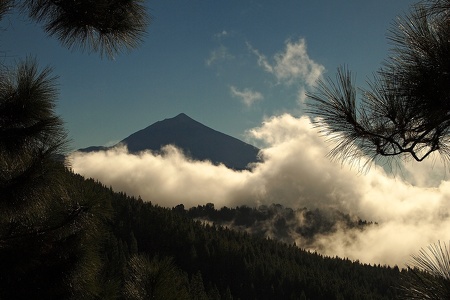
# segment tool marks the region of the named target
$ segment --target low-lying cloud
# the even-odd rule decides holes
[[[450,182],[445,180],[443,169],[438,160],[432,166],[431,162],[404,166],[402,176],[388,175],[382,168],[374,167],[366,173],[361,173],[356,169],[328,159],[329,146],[312,125],[308,117],[296,118],[288,114],[269,118],[259,127],[249,131],[249,137],[261,141],[266,145],[261,151],[262,162],[255,164],[250,171],[233,171],[222,165],[217,166],[207,162],[193,161],[173,146],[167,146],[162,153],[145,152],[138,155],[130,155],[125,148],[118,148],[103,152],[89,153],[74,153],[69,157],[74,171],[88,177],[96,178],[118,191],[123,191],[162,206],[172,207],[182,203],[187,207],[214,202],[216,209],[225,206],[232,207],[240,205],[256,206],[277,203],[294,208],[334,208],[369,221],[376,221],[379,226],[371,226],[364,231],[343,229],[332,234],[319,236],[309,247],[326,255],[346,257],[368,263],[398,265],[402,266],[408,261],[411,254],[417,253],[419,249],[437,241],[450,239],[450,216],[449,212]]]

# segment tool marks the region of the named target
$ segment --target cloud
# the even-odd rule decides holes
[[[88,177],[100,179],[105,185],[112,185],[116,191],[124,191],[131,195],[140,196],[145,200],[153,202],[163,206],[170,207],[183,203],[188,207],[195,206],[201,203],[215,202],[219,206],[237,204],[243,201],[239,196],[239,187],[250,175],[249,171],[235,172],[222,165],[216,167],[207,161],[203,162],[190,160],[178,149],[172,146],[166,146],[160,155],[149,152],[144,152],[139,155],[129,154],[126,148],[120,147],[109,150],[92,153],[83,153],[77,152],[71,155],[70,159],[73,170]]]
[[[218,62],[218,61],[227,60],[233,59],[234,57],[228,50],[225,46],[221,45],[220,46],[212,51],[211,52],[209,56],[206,60],[205,62],[207,66],[210,66]]]
[[[241,91],[236,88],[237,87],[231,86],[230,87],[230,92],[233,97],[237,97],[238,98],[248,107],[252,106],[255,102],[263,99],[264,98],[262,94],[258,92],[253,91],[247,88]]]
[[[306,94],[307,92],[305,87],[303,86],[301,86],[298,91],[297,96],[297,100],[298,104],[303,105],[305,102],[307,98]]]
[[[258,58],[258,63],[265,71],[274,75],[280,83],[290,85],[294,83],[304,83],[309,86],[314,86],[316,82],[322,75],[325,70],[325,67],[316,62],[308,56],[306,42],[304,39],[299,39],[296,43],[289,40],[285,42],[285,50],[274,55],[272,64],[267,57],[254,48],[248,43],[247,44],[249,48]]]
[[[224,30],[218,33],[214,34],[214,37],[219,39],[225,37],[229,36],[231,34],[228,31]]]
[[[354,167],[328,160],[329,144],[317,132],[307,117],[295,118],[287,113],[267,119],[258,127],[248,131],[249,136],[262,141],[266,146],[261,150],[262,162],[254,165],[251,171],[233,171],[222,165],[216,166],[208,162],[193,161],[173,146],[167,146],[161,154],[146,152],[132,156],[123,148],[113,149],[106,152],[88,153],[73,153],[70,158],[73,170],[87,177],[97,178],[105,184],[132,195],[140,195],[145,200],[170,208],[181,203],[188,207],[211,202],[218,208],[224,206],[233,207],[239,205],[257,206],[278,203],[291,208],[334,208],[360,217],[365,220],[378,222],[378,226],[372,226],[364,231],[341,228],[334,233],[321,235],[312,243],[307,245],[308,249],[315,250],[326,255],[346,257],[368,263],[397,265],[404,266],[411,254],[417,253],[419,249],[437,241],[450,239],[450,181],[444,180],[443,169],[437,160],[434,165],[411,164],[405,166],[403,177],[389,175],[382,168],[374,167],[365,174],[361,174]],[[302,242],[298,236],[298,245],[302,247]]]

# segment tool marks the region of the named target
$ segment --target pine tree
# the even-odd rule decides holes
[[[189,299],[188,286],[187,277],[180,272],[173,263],[172,259],[168,258],[161,258],[155,257],[151,260],[145,255],[139,254],[132,257],[129,262],[124,294],[125,298],[130,300],[159,299],[175,300],[184,299]]]
[[[300,300],[307,300],[305,292],[302,290],[300,297]]]
[[[5,299],[86,299],[102,297],[105,290],[101,277],[102,259],[99,253],[102,224],[108,217],[109,208],[95,190],[74,186],[72,179],[63,162],[67,136],[62,121],[54,112],[57,96],[56,77],[52,75],[51,68],[40,68],[34,59],[28,58],[15,66],[0,65],[0,259],[2,263],[0,270],[0,298]],[[0,1],[0,18],[15,6],[32,19],[42,24],[49,35],[57,37],[65,47],[91,50],[110,57],[126,49],[132,49],[140,43],[148,21],[142,1],[90,0],[63,1],[39,0],[15,1]]]
[[[450,298],[450,250],[446,243],[431,244],[427,249],[422,249],[419,254],[412,257],[412,262],[408,267],[408,271],[403,276],[403,282],[401,286],[402,294],[400,299],[430,299],[437,300]]]
[[[190,291],[191,299],[196,300],[207,300],[208,298],[205,289],[202,276],[200,271],[199,271],[192,275],[192,276],[190,284]]]
[[[54,36],[59,39],[62,45],[70,49],[79,49],[91,52],[98,52],[102,56],[112,57],[118,53],[136,48],[142,41],[149,19],[142,0],[128,0],[124,1],[114,0],[87,0],[65,1],[43,0],[22,0],[17,2],[22,11],[32,19],[43,25],[44,29],[50,36]]]
[[[70,227],[74,225],[73,221],[82,213],[83,208],[72,201],[69,196],[66,187],[64,166],[58,159],[65,145],[65,132],[62,126],[62,122],[53,112],[56,91],[50,69],[39,70],[35,61],[28,59],[13,70],[2,69],[0,76],[0,232],[0,254],[5,262],[12,265],[10,270],[2,266],[0,281],[5,285],[1,291],[6,292],[17,287],[19,291],[24,292],[17,284],[33,286],[33,282],[40,282],[42,278],[28,277],[44,266],[45,261],[56,254],[55,249],[63,227]],[[22,270],[23,275],[18,277],[15,271]],[[50,267],[45,273],[57,272]]]
[[[368,90],[363,90],[362,97],[359,101],[351,72],[343,68],[339,69],[336,82],[332,80],[320,81],[316,91],[308,94],[310,101],[310,112],[316,117],[316,125],[337,144],[330,153],[331,157],[351,161],[368,156],[368,162],[380,158],[390,159],[396,157],[405,159],[412,158],[417,161],[422,161],[435,151],[446,161],[450,161],[450,4],[448,0],[420,1],[408,16],[399,19],[391,31],[389,38],[394,46],[391,56],[375,76]]]

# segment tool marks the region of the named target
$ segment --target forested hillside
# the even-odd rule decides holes
[[[186,210],[182,204],[178,205],[174,210],[187,216],[190,218],[204,222],[214,224],[249,233],[256,236],[262,237],[266,237],[290,244],[296,243],[298,246],[303,247],[312,243],[318,235],[327,235],[335,232],[339,229],[352,229],[363,230],[368,226],[376,226],[377,223],[365,221],[349,214],[345,214],[338,210],[329,208],[309,210],[308,208],[291,209],[280,204],[262,205],[257,208],[252,208],[244,205],[233,208],[223,207],[217,210],[212,202],[205,205],[199,205]]]
[[[86,180],[82,184],[86,190],[96,190],[96,195],[105,198],[112,208],[112,215],[106,225],[104,239],[100,241],[105,263],[103,274],[105,282],[114,282],[108,292],[119,298],[142,299],[154,295],[158,299],[356,299],[395,299],[400,272],[398,268],[372,266],[351,261],[347,259],[324,257],[316,253],[310,253],[294,246],[242,233],[192,220],[177,210],[159,207],[121,193],[115,193],[111,190],[92,180]],[[79,182],[84,181],[80,176],[73,175]]]

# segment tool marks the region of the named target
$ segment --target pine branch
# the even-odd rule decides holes
[[[11,234],[6,236],[0,236],[0,246],[2,243],[4,244],[10,240],[23,238],[27,238],[40,235],[49,234],[65,227],[72,223],[75,220],[83,213],[88,211],[87,207],[83,206],[79,206],[74,208],[66,218],[58,224],[44,228],[37,228],[34,230],[28,232],[15,234]]]

